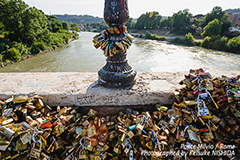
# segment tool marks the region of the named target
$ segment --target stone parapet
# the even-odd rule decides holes
[[[34,73],[0,73],[0,97],[8,97],[12,95],[16,96],[29,94],[30,92],[34,92],[44,97],[44,103],[50,106],[66,106],[70,105],[81,106],[119,106],[142,105],[146,105],[159,103],[164,104],[171,104],[175,101],[174,95],[175,89],[182,87],[178,84],[188,72],[139,72],[136,78],[137,82],[133,87],[124,89],[111,89],[100,86],[97,82],[98,77],[97,73],[81,72]],[[240,71],[230,71],[228,72],[211,72],[212,76],[217,77],[224,75],[231,77],[232,76],[240,75]]]

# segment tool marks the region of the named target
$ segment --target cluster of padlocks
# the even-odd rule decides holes
[[[121,27],[114,26],[116,27],[110,27],[106,30],[102,31],[100,34],[96,35],[93,39],[94,46],[97,50],[100,46],[103,51],[104,51],[104,55],[107,57],[111,57],[117,53],[117,52],[122,53],[126,53],[127,49],[129,49],[134,39],[134,37],[127,33],[127,27],[123,25],[119,26]]]
[[[51,107],[44,105],[41,97],[32,93],[26,96],[12,97],[6,99],[2,98],[0,102],[1,109],[0,128],[0,159],[42,159],[46,160],[51,159],[57,160],[61,159],[66,160],[88,159],[92,160],[109,159],[115,160],[120,159],[139,160],[149,159],[153,160],[168,159],[194,159],[213,158],[235,159],[239,158],[240,152],[239,146],[240,144],[240,91],[239,93],[240,82],[239,77],[230,77],[213,78],[209,73],[199,68],[199,70],[191,70],[179,84],[186,85],[176,93],[176,102],[170,106],[165,106],[158,104],[155,107],[155,111],[136,111],[129,108],[115,115],[110,115],[105,117],[101,117],[98,112],[92,109],[85,115],[78,112],[78,108],[72,106],[64,107]]]

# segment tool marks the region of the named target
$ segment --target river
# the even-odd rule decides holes
[[[136,38],[128,53],[129,64],[137,71],[150,71],[157,72],[166,71],[170,72],[181,71],[187,71],[190,69],[196,69],[201,67],[210,71],[240,71],[240,55],[226,52],[223,52],[206,49],[199,47],[191,47],[169,44],[166,42],[155,41]],[[102,51],[93,47],[92,38],[97,33],[81,32],[79,39],[74,41],[58,50],[41,54],[25,60],[2,68],[0,68],[0,72],[97,72],[101,67],[105,65],[105,58]]]

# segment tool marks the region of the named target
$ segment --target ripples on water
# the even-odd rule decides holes
[[[199,47],[190,47],[167,44],[166,42],[147,40],[136,38],[128,53],[129,64],[134,67],[137,71],[152,71],[156,72],[163,71],[167,71],[171,72],[178,71],[187,71],[191,68],[195,69],[201,67],[206,69],[209,71],[219,70],[226,71],[233,71],[240,70],[240,65],[237,64],[240,60],[240,55],[231,53],[215,51],[201,48]],[[0,72],[96,72],[105,65],[105,58],[102,51],[93,47],[92,42],[92,38],[96,33],[82,32],[79,39],[72,42],[68,45],[59,50],[39,55],[21,62],[16,63],[0,69]]]

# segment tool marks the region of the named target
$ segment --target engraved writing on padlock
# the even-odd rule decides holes
[[[34,143],[32,148],[31,149],[30,153],[30,157],[34,158],[38,159],[36,158],[40,158],[40,156],[42,148],[42,142],[39,140]],[[35,148],[35,144],[37,143],[41,144],[40,145],[39,149]]]
[[[28,143],[31,137],[31,136],[29,132],[25,133],[23,136],[22,135],[20,139],[24,145]]]

